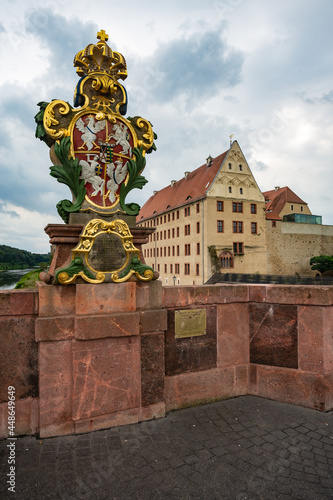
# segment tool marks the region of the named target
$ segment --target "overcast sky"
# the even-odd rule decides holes
[[[109,46],[123,54],[127,61],[128,77],[124,83],[129,97],[128,116],[140,115],[151,121],[158,136],[157,151],[148,156],[144,174],[149,181],[142,191],[135,190],[130,199],[143,205],[152,193],[203,164],[209,154],[215,157],[228,149],[230,133],[237,140],[262,191],[287,185],[308,204],[313,214],[322,215],[324,224],[333,224],[332,196],[333,180],[333,2],[329,0],[192,0],[100,1],[92,6],[91,1],[79,0],[0,0],[1,9],[0,32],[1,43],[0,102],[1,119],[0,150],[0,243],[36,252],[47,252],[50,246],[43,228],[49,223],[63,223],[56,211],[56,202],[70,196],[69,189],[49,176],[49,148],[36,138],[34,116],[38,112],[37,102],[59,99],[71,102],[78,78],[72,64],[74,55],[90,43],[96,43],[96,32],[103,28],[109,35]]]

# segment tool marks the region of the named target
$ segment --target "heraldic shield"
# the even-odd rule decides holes
[[[83,113],[76,121],[72,133],[72,140],[74,157],[79,159],[79,164],[82,168],[80,178],[84,180],[86,192],[86,200],[95,207],[102,208],[113,207],[118,203],[121,184],[128,178],[128,161],[133,159],[133,149],[136,145],[134,130],[119,117],[113,122],[107,119],[97,120],[97,113]]]
[[[70,225],[85,223],[78,246],[72,250],[72,263],[66,267],[55,266],[54,283],[69,284],[80,278],[90,283],[121,282],[132,277],[145,281],[152,279],[154,271],[139,260],[140,250],[133,245],[133,237],[128,222],[135,228],[135,218],[141,207],[136,203],[126,203],[127,194],[134,188],[141,189],[147,181],[142,174],[146,161],[145,156],[156,149],[154,141],[157,137],[149,121],[139,116],[125,118],[127,107],[127,93],[120,81],[127,77],[126,59],[120,53],[113,51],[107,43],[108,35],[102,30],[97,34],[98,42],[78,52],[73,61],[80,78],[74,91],[74,105],[58,99],[39,103],[40,110],[34,118],[37,124],[36,137],[48,144],[53,165],[49,173],[60,182],[68,186],[72,195],[72,200],[65,199],[58,202],[57,209],[64,222]]]

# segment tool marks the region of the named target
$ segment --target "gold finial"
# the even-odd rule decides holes
[[[102,29],[102,30],[97,33],[97,37],[100,41],[105,42],[109,41],[108,40],[108,34],[106,34],[105,30]]]

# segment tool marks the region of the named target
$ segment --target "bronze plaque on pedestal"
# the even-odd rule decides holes
[[[183,338],[195,336],[206,335],[206,309],[188,309],[186,310],[181,310],[175,311],[175,338]]]

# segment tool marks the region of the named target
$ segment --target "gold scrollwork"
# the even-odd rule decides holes
[[[57,128],[60,122],[56,117],[56,111],[61,115],[65,115],[70,114],[71,108],[67,102],[60,100],[54,100],[47,106],[44,113],[43,122],[44,127],[46,131],[53,139],[58,140],[62,138],[70,135],[69,129],[64,128]]]
[[[149,149],[152,145],[154,140],[154,134],[152,128],[152,127],[149,121],[144,119],[140,117],[136,122],[136,125],[140,128],[145,130],[145,132],[143,135],[143,139],[146,139],[146,142],[142,139],[138,141],[138,147],[142,146],[145,150]]]
[[[116,87],[117,83],[114,79],[107,75],[102,75],[104,76],[95,76],[93,79],[92,84],[92,88],[97,91],[101,90],[100,91],[105,94],[109,92],[112,94],[116,92],[117,88]]]

